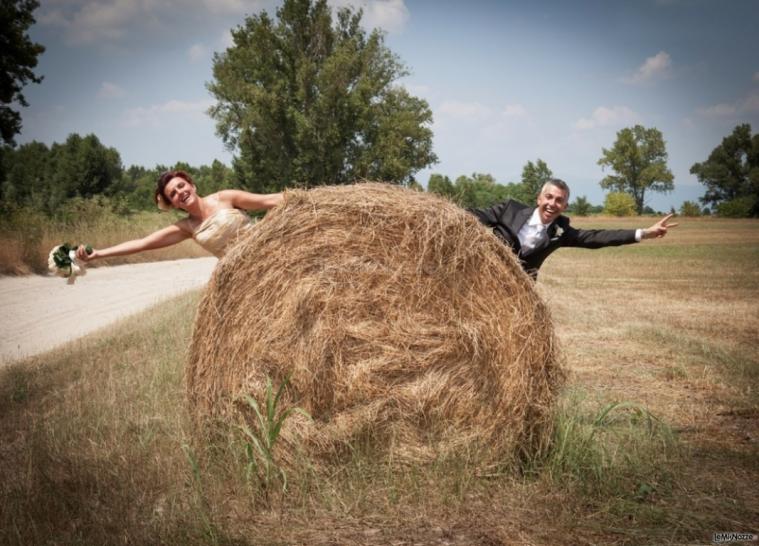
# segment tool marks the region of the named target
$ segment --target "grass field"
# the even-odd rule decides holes
[[[318,468],[304,464],[288,473],[288,491],[283,494],[280,479],[266,486],[249,465],[251,458],[239,436],[220,437],[210,447],[194,441],[184,398],[182,375],[198,294],[189,294],[58,351],[0,370],[0,469],[0,544],[484,544],[709,544],[715,531],[759,532],[759,267],[759,220],[687,219],[665,239],[598,251],[563,249],[549,258],[537,286],[550,305],[570,376],[557,413],[553,452],[518,468],[478,469],[474,452],[423,467],[377,460],[369,447],[358,446],[347,462]],[[639,227],[641,219],[575,219],[581,227]]]

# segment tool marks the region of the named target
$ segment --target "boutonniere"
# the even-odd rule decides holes
[[[557,240],[562,236],[564,231],[562,227],[557,225],[554,234],[551,238],[551,241]]]

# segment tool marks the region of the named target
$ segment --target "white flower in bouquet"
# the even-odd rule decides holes
[[[84,276],[86,273],[86,267],[76,259],[76,255],[77,245],[71,245],[64,243],[53,248],[49,255],[48,261],[49,271],[54,274],[61,277],[67,278],[68,284],[73,284],[78,276]],[[92,251],[92,247],[88,245],[84,248],[89,255]]]

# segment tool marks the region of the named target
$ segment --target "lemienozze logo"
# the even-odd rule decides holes
[[[750,533],[728,532],[719,532],[714,534],[712,540],[714,544],[733,542],[740,542],[759,541],[759,535]]]

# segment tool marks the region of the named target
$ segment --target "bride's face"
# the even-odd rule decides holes
[[[168,182],[164,189],[164,194],[173,207],[185,210],[195,202],[198,198],[196,187],[181,177],[175,177]]]

